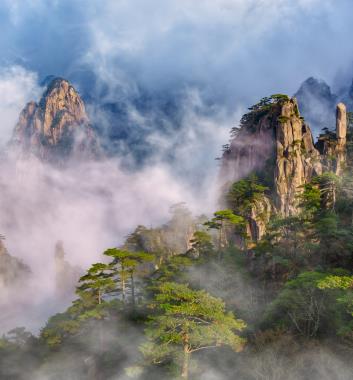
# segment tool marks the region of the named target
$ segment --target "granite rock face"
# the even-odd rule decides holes
[[[280,114],[276,128],[276,165],[274,174],[275,192],[275,205],[278,211],[284,216],[294,215],[297,211],[298,195],[302,190],[302,186],[310,181],[313,176],[321,174],[322,168],[320,161],[320,153],[315,149],[311,131],[309,127],[300,117],[298,106],[295,99],[291,99],[283,104],[280,108]]]
[[[272,102],[268,100],[251,108],[251,112],[243,117],[240,128],[222,157],[221,178],[227,188],[231,183],[239,180],[251,174],[256,174],[269,188],[262,198],[253,204],[251,211],[248,215],[243,215],[247,221],[247,235],[254,241],[260,240],[266,231],[266,227],[271,215],[276,214],[285,217],[295,215],[299,212],[298,197],[303,190],[305,184],[309,183],[314,176],[320,175],[326,171],[332,171],[340,176],[346,164],[346,151],[347,117],[346,106],[342,103],[338,103],[336,111],[336,131],[329,131],[319,136],[318,142],[314,144],[313,137],[309,126],[300,115],[297,101],[281,95]]]
[[[346,107],[343,103],[339,103],[337,106],[336,113],[336,134],[338,142],[341,145],[345,145],[346,141],[347,129],[347,114]]]
[[[263,196],[261,200],[256,200],[251,208],[250,213],[246,218],[247,221],[246,226],[246,234],[250,237],[251,241],[256,241],[260,240],[262,236],[266,233],[266,227],[269,221],[272,214],[273,208],[271,201],[268,196]]]
[[[77,285],[79,279],[83,273],[82,269],[76,266],[71,265],[65,258],[66,254],[62,241],[58,241],[55,246],[54,258],[55,276],[55,284],[56,296],[61,299],[69,299],[72,295]]]
[[[315,148],[311,131],[309,127],[300,116],[296,99],[288,99],[272,104],[253,121],[248,125],[241,127],[238,134],[230,144],[229,150],[224,153],[222,160],[221,177],[229,182],[234,182],[253,172],[258,173],[260,177],[264,175],[271,178],[273,189],[273,208],[284,216],[290,215],[296,212],[297,198],[298,192],[302,191],[301,186],[311,180],[313,175],[321,174],[320,152]]]
[[[337,175],[341,175],[346,165],[346,148],[347,126],[347,113],[345,104],[339,103],[336,109],[336,131],[327,131],[319,136],[316,146],[320,153],[323,167],[325,171],[332,171]]]
[[[60,162],[72,157],[85,158],[92,158],[101,154],[97,137],[89,122],[84,103],[75,89],[68,81],[60,78],[55,78],[49,83],[39,103],[33,102],[28,103],[21,113],[10,143],[10,146],[22,155],[32,154],[42,160],[52,162]]]
[[[5,245],[2,239],[0,239],[0,302],[2,296],[5,291],[16,286],[23,285],[28,279],[31,274],[30,268],[20,260],[13,256],[9,254]]]

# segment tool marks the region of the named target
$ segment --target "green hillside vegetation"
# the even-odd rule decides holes
[[[340,178],[330,171],[315,177],[303,187],[298,199],[298,215],[283,218],[274,213],[268,224],[266,234],[251,246],[247,244],[245,221],[253,205],[265,196],[271,196],[271,188],[254,173],[231,185],[225,198],[229,208],[218,210],[210,217],[192,215],[185,204],[175,205],[171,210],[171,219],[159,228],[137,227],[120,247],[112,247],[103,252],[101,262],[92,264],[77,285],[76,298],[66,310],[51,317],[36,337],[20,326],[0,338],[0,379],[29,379],[28,374],[51,380],[72,379],[111,379],[124,378],[151,379],[201,379],[211,372],[223,379],[284,379],[288,370],[297,379],[304,368],[315,379],[319,379],[322,373],[329,373],[329,378],[335,378],[333,362],[340,368],[342,379],[353,378],[350,363],[353,347],[353,171],[348,151],[347,167]],[[261,100],[242,120],[243,125],[251,122],[270,107],[287,99],[283,94]]]

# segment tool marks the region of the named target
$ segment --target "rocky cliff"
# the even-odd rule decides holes
[[[2,239],[0,239],[0,300],[1,302],[1,297],[5,291],[18,285],[23,284],[27,281],[31,273],[29,267],[21,261],[15,257],[9,254]]]
[[[324,133],[320,134],[316,146],[320,153],[323,166],[325,171],[331,171],[338,175],[341,175],[344,169],[346,162],[346,147],[347,125],[347,117],[346,106],[342,103],[338,103],[336,110],[336,130],[335,132],[328,130]]]
[[[83,158],[95,157],[100,154],[99,143],[94,131],[90,125],[86,112],[84,103],[75,89],[68,81],[60,78],[55,78],[48,85],[42,97],[38,103],[34,102],[28,103],[21,113],[10,143],[11,148],[24,155],[32,154],[45,161],[55,162],[59,162],[73,156]]]
[[[298,200],[298,193],[302,191],[302,187],[305,183],[309,182],[314,175],[321,174],[322,170],[319,153],[314,146],[312,134],[309,127],[300,116],[298,107],[295,98],[281,103],[278,110],[280,114],[277,119],[275,134],[276,146],[276,161],[274,175],[275,192],[274,196],[276,209],[284,216],[288,216],[296,213]]]
[[[69,261],[67,261],[65,257],[66,255],[62,241],[58,241],[55,246],[54,258],[55,276],[55,286],[56,296],[61,299],[65,299],[71,297],[77,285],[79,279],[83,273],[82,269],[76,266],[71,265]]]
[[[330,132],[325,141],[319,139],[318,143],[314,145],[313,137],[309,126],[300,115],[298,104],[295,98],[291,99],[283,95],[275,95],[269,98],[262,99],[260,103],[250,108],[250,112],[243,116],[239,128],[234,131],[234,137],[229,146],[224,152],[222,159],[221,176],[223,181],[227,181],[226,189],[231,183],[254,173],[268,189],[261,197],[257,197],[251,209],[246,215],[248,236],[253,240],[258,240],[265,232],[267,223],[272,213],[276,213],[284,217],[294,215],[298,212],[298,196],[303,190],[303,186],[325,170],[332,170],[339,174],[344,166],[345,158],[346,130],[346,112],[344,104],[338,104],[337,109],[337,119],[336,132]],[[330,166],[327,162],[336,162]]]

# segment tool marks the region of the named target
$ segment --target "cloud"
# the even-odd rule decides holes
[[[14,126],[18,119],[20,111],[29,100],[37,99],[40,89],[37,83],[37,75],[34,73],[27,70],[20,66],[13,66],[1,69],[0,70],[0,146],[4,146],[8,141],[12,133]]]
[[[318,49],[321,57],[326,54],[321,43],[322,39],[312,33],[311,27],[305,23],[305,19],[313,19],[322,27],[324,35],[330,26],[326,19],[332,10],[328,1],[301,1],[294,4],[290,1],[207,1],[199,3],[186,0],[166,2],[156,0],[147,3],[139,0],[130,2],[125,1],[119,2],[105,1],[89,25],[90,39],[89,47],[82,61],[100,73],[105,72],[110,79],[116,71],[119,76],[121,70],[128,73],[128,78],[134,78],[136,82],[150,89],[159,90],[192,83],[208,89],[208,97],[214,100],[220,100],[233,107],[235,101],[248,101],[278,89],[293,92],[297,83],[311,73],[315,64],[315,72],[322,67],[326,75],[336,70],[310,54],[309,48]],[[301,59],[303,64],[299,68],[294,58],[294,54]],[[95,2],[87,12],[97,11]]]
[[[97,162],[78,163],[72,162],[68,168],[59,170],[33,159],[22,161],[6,161],[1,164],[0,232],[6,236],[6,245],[11,254],[21,259],[32,268],[32,282],[28,283],[21,296],[6,306],[7,314],[0,321],[0,332],[17,325],[25,325],[35,329],[41,326],[49,315],[63,308],[62,301],[54,299],[55,285],[54,248],[57,241],[62,239],[67,254],[66,259],[72,264],[87,269],[92,263],[103,260],[102,254],[105,249],[120,245],[135,227],[142,224],[148,227],[158,227],[169,219],[169,206],[182,201],[186,202],[194,213],[211,212],[215,207],[216,188],[210,186],[193,188],[174,176],[167,166],[158,163],[133,172],[124,170],[118,161],[112,160]],[[24,306],[26,313],[21,311]]]
[[[63,239],[72,263],[86,266],[98,257],[104,248],[118,243],[137,224],[155,225],[165,220],[169,205],[184,200],[196,211],[210,211],[215,207],[217,166],[214,160],[222,144],[227,142],[227,131],[238,121],[243,110],[263,96],[279,92],[294,93],[302,80],[313,74],[333,81],[338,69],[346,70],[353,58],[353,47],[346,42],[352,33],[353,25],[350,21],[353,5],[349,0],[343,0],[338,4],[328,0],[265,0],[206,0],[202,2],[187,0],[170,1],[154,0],[148,2],[137,0],[75,2],[69,1],[27,0],[23,1],[5,1],[0,4],[1,35],[0,86],[1,145],[7,141],[21,109],[28,100],[38,98],[39,81],[49,74],[63,76],[74,82],[90,104],[89,109],[94,123],[119,135],[118,143],[121,155],[131,156],[131,152],[148,147],[154,154],[139,171],[126,171],[120,160],[85,166],[74,166],[65,172],[59,172],[30,162],[16,168],[16,177],[10,169],[3,167],[3,190],[1,200],[0,232],[6,234],[10,252],[30,262],[42,283],[49,287],[52,274],[52,251],[56,240]],[[107,105],[118,108],[118,112],[107,112]]]
[[[335,3],[329,0],[302,0],[294,2],[290,0],[208,0],[197,2],[188,0],[152,1],[133,0],[76,2],[47,0],[27,0],[23,1],[5,1],[0,4],[0,20],[3,32],[0,36],[1,66],[22,65],[26,70],[37,73],[40,80],[49,74],[66,77],[79,88],[90,107],[92,120],[109,139],[115,138],[117,149],[128,155],[126,141],[130,152],[160,151],[158,146],[147,147],[145,141],[168,140],[168,131],[183,128],[185,101],[193,91],[197,91],[204,108],[200,114],[214,124],[220,135],[224,135],[222,127],[218,126],[219,114],[213,116],[206,111],[221,110],[223,122],[232,126],[240,109],[245,109],[262,97],[274,93],[294,94],[302,81],[312,75],[324,78],[329,84],[339,81],[340,87],[349,80],[353,51],[348,39],[353,31],[350,15],[353,9],[352,2],[345,0]],[[337,72],[346,73],[338,76]]]
[[[226,102],[228,107],[234,107],[235,102],[248,104],[269,93],[280,91],[294,93],[299,83],[308,76],[315,75],[331,81],[338,69],[344,69],[352,61],[353,51],[347,40],[353,28],[349,18],[353,7],[351,1],[345,0],[335,3],[329,0],[302,0],[294,2],[290,0],[218,0],[198,2],[187,0],[170,1],[154,0],[148,2],[137,0],[75,2],[42,0],[20,2],[7,1],[0,5],[0,17],[4,31],[0,37],[0,48],[7,63],[22,62],[31,70],[38,72],[41,77],[50,74],[65,76],[75,80],[83,87],[88,87],[84,80],[89,72],[93,72],[97,81],[109,88],[110,95],[115,93],[117,97],[127,95],[125,90],[134,93],[137,85],[160,92],[187,85],[196,85],[203,88],[214,102]],[[344,60],[336,59],[344,56]]]

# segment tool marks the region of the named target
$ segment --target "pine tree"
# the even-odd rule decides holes
[[[147,360],[158,365],[168,358],[172,358],[176,355],[181,357],[181,378],[188,379],[189,373],[189,363],[191,355],[198,351],[219,347],[223,345],[229,346],[236,351],[241,351],[246,341],[234,332],[244,330],[246,325],[243,321],[238,319],[230,312],[226,312],[224,302],[220,299],[212,296],[203,290],[197,291],[186,285],[169,282],[160,285],[151,307],[155,314],[150,317],[149,326],[145,331],[150,341],[141,346],[141,350]]]

